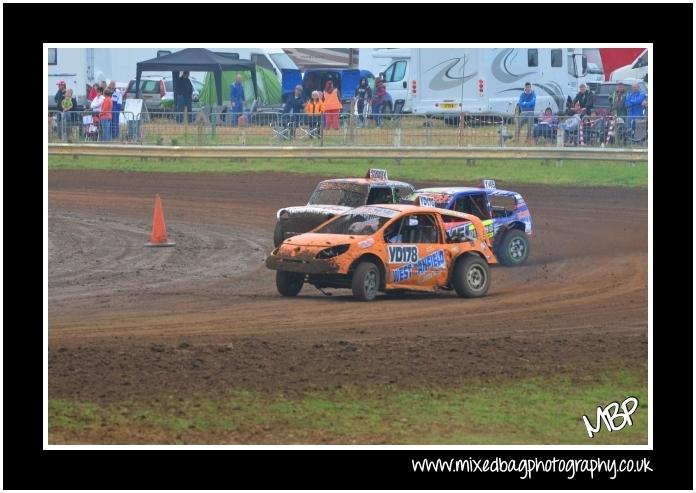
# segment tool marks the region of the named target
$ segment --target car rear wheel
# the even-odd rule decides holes
[[[352,291],[355,298],[361,301],[371,301],[376,297],[381,282],[379,269],[373,262],[363,262],[358,265],[354,272],[352,280]]]
[[[523,232],[517,229],[513,229],[506,232],[502,240],[498,246],[497,251],[498,260],[505,266],[517,266],[523,264],[528,258],[530,249],[527,235]]]
[[[487,292],[490,285],[490,272],[487,264],[482,258],[472,255],[466,255],[458,261],[455,268],[453,279],[453,283],[455,290],[459,296],[470,298],[484,296]]]
[[[279,293],[284,296],[296,296],[302,288],[304,281],[304,274],[284,271],[276,271],[276,285]]]

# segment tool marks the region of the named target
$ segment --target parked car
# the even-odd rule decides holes
[[[148,110],[161,110],[167,107],[174,107],[174,100],[173,79],[170,77],[156,76],[143,76],[140,82],[140,90],[142,99],[144,100]],[[203,84],[191,76],[191,80],[194,90],[192,94],[192,102],[199,102],[200,92],[203,90]],[[136,97],[135,84],[135,80],[131,80],[126,91],[125,99],[131,99]],[[171,101],[171,103],[162,104],[163,101]]]
[[[489,264],[498,263],[480,219],[473,215],[429,207],[406,205],[384,204],[358,207],[333,218],[310,232],[286,240],[267,257],[266,266],[276,271],[276,288],[282,296],[296,296],[306,282],[318,288],[349,288],[357,300],[370,301],[381,291],[423,291],[454,290],[460,297],[479,297],[486,294],[490,285]]]
[[[611,94],[615,91],[619,81],[608,81],[600,84],[597,88],[595,95],[594,107],[600,116],[604,116],[608,114],[610,109],[610,103],[609,99]],[[622,81],[625,86],[625,91],[626,95],[630,94],[632,84],[638,83],[642,91],[647,95],[648,93],[648,89],[647,85],[643,80],[637,79],[626,79]]]

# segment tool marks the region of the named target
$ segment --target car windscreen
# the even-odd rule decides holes
[[[368,190],[368,186],[352,183],[348,183],[324,182],[319,184],[313,193],[308,204],[323,205],[335,205],[351,207],[358,207],[365,204]]]
[[[375,207],[362,207],[337,217],[332,221],[326,224],[314,232],[328,234],[353,235],[370,235],[375,233],[381,229],[397,212],[392,210]]]

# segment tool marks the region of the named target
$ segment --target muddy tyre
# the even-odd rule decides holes
[[[490,273],[488,265],[481,257],[472,255],[466,255],[457,262],[454,270],[452,283],[455,290],[459,296],[470,298],[479,297],[486,294],[490,285]]]
[[[276,271],[276,284],[278,292],[283,296],[287,296],[289,297],[296,296],[302,288],[304,281],[304,274],[284,271]]]
[[[364,301],[370,301],[375,298],[379,290],[381,279],[379,268],[373,262],[363,262],[358,265],[353,274],[352,283],[352,289],[353,295],[357,300]]]
[[[527,235],[523,232],[517,229],[513,229],[506,232],[496,250],[497,257],[501,264],[508,266],[518,266],[523,264],[528,258],[530,249]]]

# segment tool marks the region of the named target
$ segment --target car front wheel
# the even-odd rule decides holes
[[[277,289],[281,295],[290,297],[295,296],[299,293],[302,288],[304,281],[304,274],[284,271],[276,271],[276,283]]]
[[[358,265],[354,272],[352,280],[352,291],[355,298],[361,301],[371,301],[376,297],[380,284],[380,272],[378,267],[371,262],[363,262]]]
[[[284,231],[282,225],[280,221],[277,221],[274,231],[274,235],[273,238],[274,242],[274,246],[277,247],[284,241]]]

